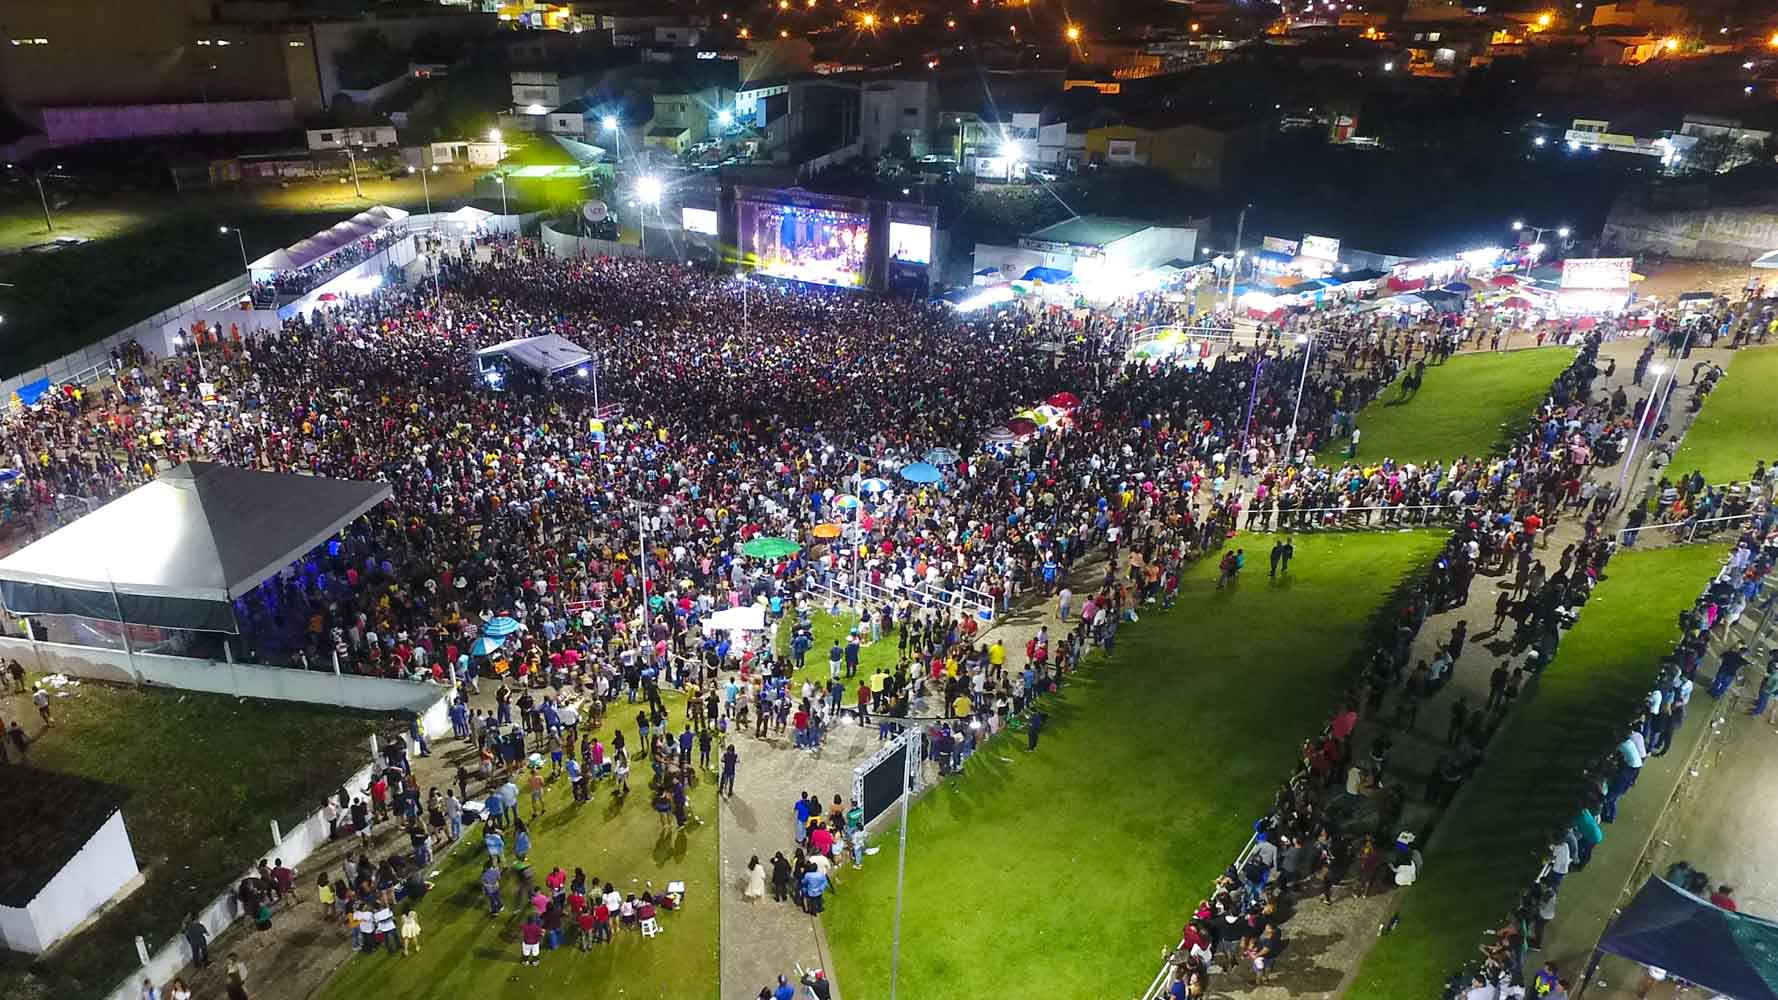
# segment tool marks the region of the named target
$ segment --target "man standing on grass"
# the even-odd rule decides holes
[[[51,715],[49,697],[47,691],[42,688],[38,688],[33,693],[32,700],[43,720],[46,727],[54,725]]]

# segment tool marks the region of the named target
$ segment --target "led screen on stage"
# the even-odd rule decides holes
[[[718,235],[718,216],[715,210],[687,207],[682,207],[682,224],[685,231],[714,236]]]
[[[890,252],[891,259],[907,263],[926,264],[931,263],[932,232],[929,226],[892,221],[889,226]]]
[[[737,200],[740,252],[759,272],[774,276],[837,286],[856,287],[864,282],[869,244],[869,225],[867,215],[828,208]]]

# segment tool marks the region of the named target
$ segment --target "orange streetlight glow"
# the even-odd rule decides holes
[[[1081,33],[1079,27],[1075,25],[1069,25],[1066,29],[1065,33],[1068,40],[1072,42],[1079,40]]]

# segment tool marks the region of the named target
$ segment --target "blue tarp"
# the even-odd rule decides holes
[[[43,378],[19,386],[15,393],[21,404],[27,406],[34,405],[50,389],[50,382],[48,378]]]
[[[1289,264],[1295,259],[1292,255],[1278,251],[1261,249],[1255,253],[1256,259],[1283,264]]]
[[[1778,1000],[1778,922],[1723,909],[1660,878],[1652,876],[1606,932],[1599,945],[1599,950],[1667,970],[1671,977],[1685,980],[1737,1000]]]
[[[1038,266],[1031,268],[1024,273],[1022,280],[1029,281],[1039,281],[1055,284],[1066,282],[1072,280],[1073,276],[1071,272],[1049,267]]]

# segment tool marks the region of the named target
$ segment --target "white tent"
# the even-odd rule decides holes
[[[703,628],[707,635],[720,631],[744,630],[749,631],[762,631],[765,627],[765,608],[758,604],[748,604],[714,613],[704,623]]]
[[[249,271],[258,272],[292,270],[306,266],[359,239],[373,234],[387,227],[405,223],[411,215],[407,211],[386,206],[376,206],[352,217],[282,250],[274,251],[252,262],[249,266]]]
[[[512,363],[524,366],[547,376],[585,365],[592,359],[589,352],[556,333],[539,336],[510,340],[476,351],[485,371],[493,358],[504,357]]]
[[[238,633],[231,602],[270,578],[392,494],[388,484],[260,472],[208,462],[187,462],[0,561],[0,604],[16,615],[66,614],[146,625]]]

